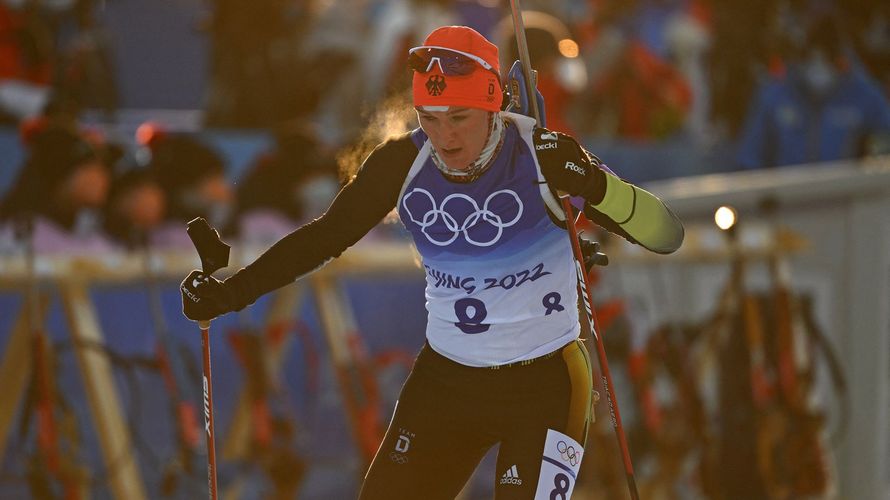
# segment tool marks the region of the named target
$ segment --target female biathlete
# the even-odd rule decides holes
[[[497,499],[569,499],[583,454],[591,405],[592,383],[589,356],[580,338],[576,274],[570,239],[561,225],[565,217],[555,193],[560,191],[584,198],[584,214],[603,227],[656,253],[671,253],[681,245],[684,233],[681,223],[661,201],[647,191],[621,180],[567,135],[536,127],[533,118],[501,111],[502,96],[497,47],[469,27],[449,26],[433,30],[422,46],[409,50],[409,63],[413,73],[413,100],[421,128],[379,144],[322,216],[281,239],[254,262],[221,282],[195,271],[182,282],[184,315],[193,320],[207,320],[253,303],[259,296],[295,281],[332,260],[365,235],[395,207],[421,255],[426,275],[427,339],[400,394],[389,428],[365,477],[361,499],[453,499],[487,451],[498,443],[496,490]]]

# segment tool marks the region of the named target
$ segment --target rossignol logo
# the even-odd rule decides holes
[[[582,175],[586,175],[584,169],[580,166],[571,161],[567,161],[565,165],[565,170],[570,170]]]
[[[208,389],[208,381],[206,375],[203,378],[203,400],[204,404],[205,426],[205,430],[209,437],[210,433],[210,409]]]
[[[515,464],[505,472],[502,476],[500,480],[500,484],[504,485],[508,484],[517,485],[517,486],[522,484],[522,480],[519,478],[517,466]]]
[[[543,150],[552,149],[557,149],[558,145],[558,143],[554,142],[547,142],[549,143],[539,144],[535,146],[535,149],[539,151]]]

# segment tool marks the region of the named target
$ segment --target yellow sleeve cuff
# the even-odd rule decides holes
[[[628,183],[606,172],[606,190],[602,201],[592,207],[616,223],[635,240],[646,248],[659,253],[670,253],[679,248],[684,238],[684,228],[678,218],[654,195],[643,189]]]

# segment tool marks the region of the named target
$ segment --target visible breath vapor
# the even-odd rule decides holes
[[[345,182],[354,177],[363,161],[377,145],[392,137],[402,134],[410,130],[416,121],[416,117],[412,105],[411,93],[406,92],[391,96],[383,101],[371,112],[367,127],[363,131],[356,144],[345,149],[336,156],[341,180]]]

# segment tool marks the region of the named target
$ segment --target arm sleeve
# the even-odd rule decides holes
[[[277,242],[252,263],[239,271],[225,281],[236,298],[236,310],[240,310],[264,294],[288,284],[321,267],[358,241],[375,226],[395,207],[400,189],[418,151],[409,136],[405,135],[388,141],[378,146],[366,159],[354,178],[343,187],[325,213],[317,219],[297,229]]]
[[[680,247],[684,238],[685,230],[680,220],[663,202],[651,193],[639,187],[622,180],[604,166],[600,170],[604,176],[604,189],[601,198],[587,199],[584,212],[589,219],[604,228],[654,252],[662,254],[672,253]]]

